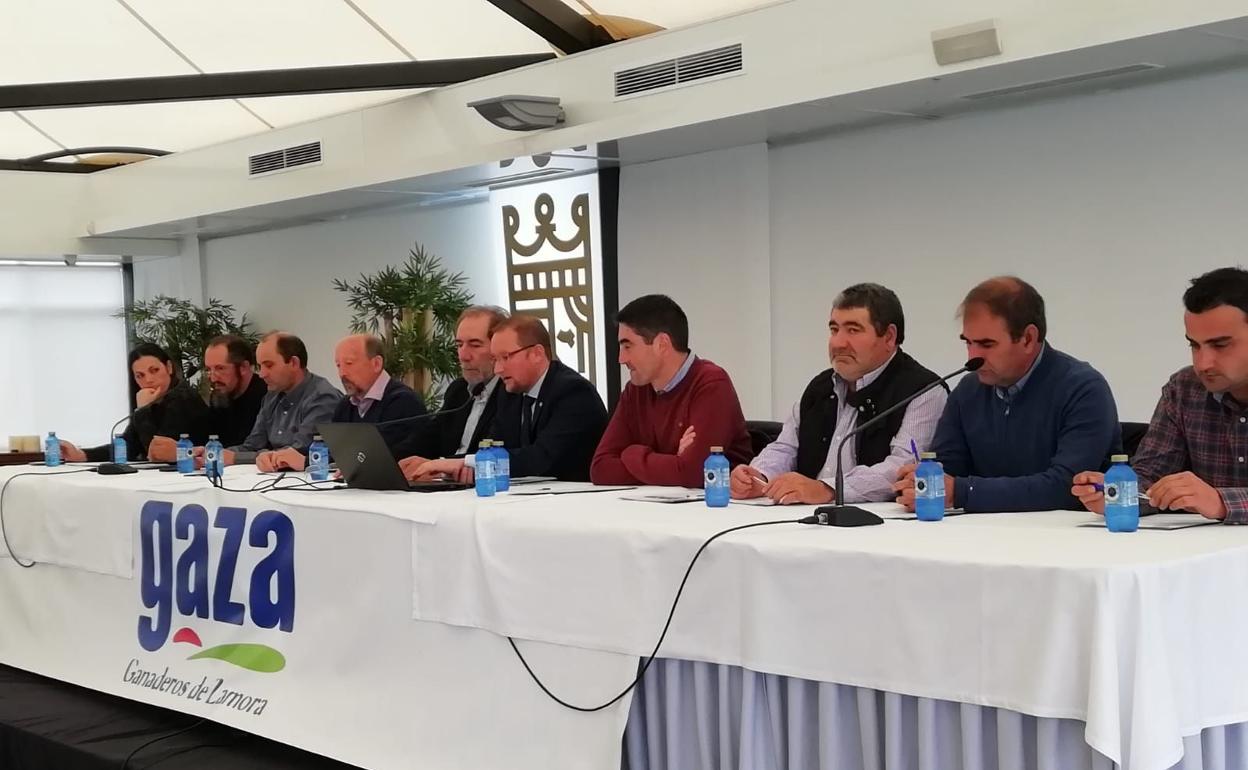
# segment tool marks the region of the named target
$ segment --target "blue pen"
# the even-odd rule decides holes
[[[913,437],[910,442],[913,455],[916,463],[921,461],[920,455]]]

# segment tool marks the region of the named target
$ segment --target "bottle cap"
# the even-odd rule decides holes
[[[1116,463],[1127,463],[1129,458],[1127,454],[1116,454],[1111,456],[1111,462]]]
[[[722,446],[712,446],[709,450],[713,453],[722,453],[724,450]]]
[[[484,439],[480,441],[479,446],[481,448],[488,448],[490,445],[490,440]]]
[[[218,434],[210,434],[209,436],[209,440],[211,441],[215,441],[219,440]]]
[[[920,453],[920,460],[935,460],[937,457],[937,453],[928,451]]]
[[[313,441],[321,441],[322,439],[322,435],[318,433],[313,435]]]
[[[187,439],[189,438],[189,434],[187,433],[180,433],[179,436],[180,439]]]

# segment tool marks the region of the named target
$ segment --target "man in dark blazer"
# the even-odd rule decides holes
[[[512,477],[549,476],[568,481],[588,481],[591,458],[606,426],[607,414],[601,399],[593,385],[578,373],[554,359],[550,334],[540,320],[530,316],[514,316],[498,326],[491,341],[496,373],[506,390],[499,402],[492,429],[493,438],[502,440],[509,452]],[[416,469],[413,478],[452,474],[464,482],[472,479],[472,468],[462,459],[432,460]]]
[[[422,399],[412,388],[386,373],[382,342],[376,336],[360,334],[344,338],[335,348],[335,364],[346,394],[338,404],[332,418],[334,423],[381,423],[424,415],[427,411]],[[379,425],[379,430],[392,453],[409,432],[408,423]]]
[[[414,421],[406,428],[407,434],[399,445],[393,448],[405,473],[413,472],[431,458],[461,457],[476,448],[482,439],[493,438],[489,433],[502,389],[494,372],[494,359],[490,351],[490,340],[497,326],[508,318],[508,312],[496,306],[474,305],[464,310],[457,321],[455,343],[462,376],[450,382],[445,392],[441,412],[427,420]]]

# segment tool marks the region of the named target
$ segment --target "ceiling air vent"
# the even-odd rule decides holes
[[[735,75],[744,72],[743,48],[739,43],[617,71],[615,75],[615,95],[617,99],[627,98],[692,84],[707,80]]]
[[[264,175],[302,166],[319,164],[322,160],[322,146],[320,141],[312,142],[250,156],[248,160],[249,176],[255,176]]]
[[[1040,81],[1031,82],[964,95],[962,99],[979,100],[1006,97],[1044,89],[1078,85],[1089,81],[1161,69],[1164,65],[1140,63],[1115,68],[1083,73]]]

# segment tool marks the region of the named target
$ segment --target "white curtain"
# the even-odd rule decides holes
[[[124,320],[112,316],[124,303],[124,286],[121,265],[68,267],[61,265],[0,264],[0,357],[4,371],[0,379],[0,444],[7,448],[9,435],[42,435],[56,430],[58,437],[86,446],[105,443],[109,427],[128,411],[127,349]]]

